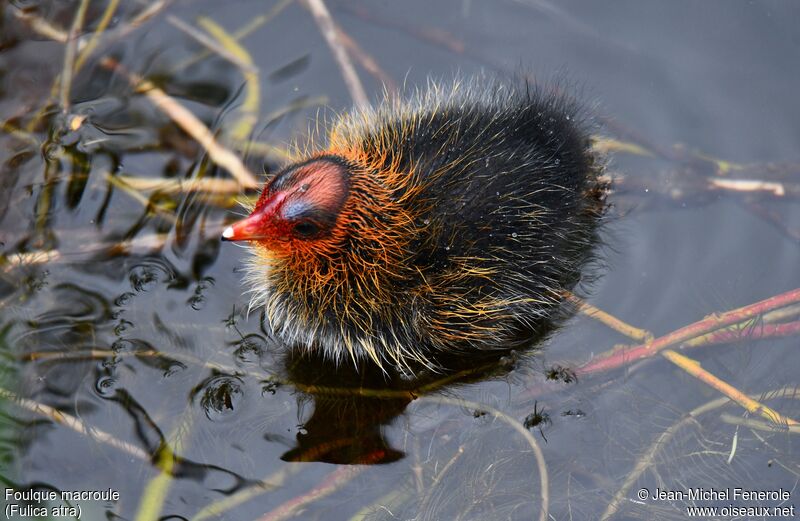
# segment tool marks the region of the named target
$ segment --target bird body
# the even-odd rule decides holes
[[[268,182],[250,216],[226,229],[223,239],[249,240],[254,254],[247,268],[255,306],[264,306],[272,329],[287,343],[323,353],[336,360],[370,358],[377,364],[409,369],[418,364],[435,368],[437,355],[514,348],[530,340],[544,322],[556,313],[564,293],[580,281],[583,266],[591,257],[606,190],[601,161],[592,150],[580,106],[566,97],[524,84],[518,88],[501,82],[477,82],[444,88],[433,84],[405,101],[387,100],[375,109],[364,109],[341,117],[330,127],[327,148],[310,152],[305,160],[289,165]]]

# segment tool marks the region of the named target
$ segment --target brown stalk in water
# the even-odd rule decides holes
[[[798,288],[740,308],[720,314],[713,314],[701,320],[672,332],[647,343],[630,347],[618,348],[600,355],[591,361],[576,369],[577,375],[585,375],[608,371],[631,363],[640,359],[651,357],[665,348],[688,341],[699,336],[733,324],[740,323],[778,308],[786,306],[800,302],[800,288]]]
[[[777,425],[799,425],[797,421],[782,415],[770,408],[752,399],[731,385],[703,369],[700,363],[676,352],[672,350],[667,350],[660,352],[663,356],[694,377],[719,391],[751,413],[755,413],[760,415]]]
[[[238,156],[220,144],[208,128],[192,113],[159,88],[150,82],[127,70],[115,60],[106,58],[100,63],[105,67],[121,74],[127,78],[136,91],[145,94],[153,103],[199,143],[207,152],[214,163],[228,170],[244,188],[257,188],[260,184],[256,178],[247,168]]]
[[[293,517],[296,512],[307,505],[313,502],[328,496],[348,483],[366,469],[369,462],[365,461],[363,465],[349,465],[341,466],[327,475],[320,484],[301,496],[298,496],[285,502],[272,511],[265,514],[258,521],[282,521]]]
[[[358,107],[369,107],[369,100],[363,86],[340,38],[334,22],[323,0],[304,0],[304,4],[313,16],[326,42],[331,50],[342,73],[343,78],[353,100]]]

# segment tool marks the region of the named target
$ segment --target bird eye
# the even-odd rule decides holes
[[[301,221],[294,226],[294,231],[298,236],[306,238],[310,237],[318,233],[319,229],[317,225],[312,222],[308,221]]]

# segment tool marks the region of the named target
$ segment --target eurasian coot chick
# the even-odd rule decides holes
[[[438,356],[524,346],[557,312],[565,292],[579,282],[585,262],[591,258],[606,193],[602,160],[592,151],[585,116],[577,102],[553,90],[526,84],[477,81],[444,87],[433,84],[404,101],[387,99],[375,109],[360,110],[338,118],[329,129],[327,148],[314,148],[300,161],[289,165],[268,181],[250,216],[224,230],[223,239],[249,241],[254,255],[248,265],[248,281],[254,294],[251,306],[264,306],[272,329],[288,344],[322,352],[334,360],[369,358],[377,364],[412,370],[419,365],[436,368]]]

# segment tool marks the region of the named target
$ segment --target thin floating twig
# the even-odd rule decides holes
[[[241,185],[234,179],[203,178],[187,179],[165,179],[143,178],[126,175],[118,175],[114,177],[134,189],[142,191],[158,191],[170,194],[192,192],[198,191],[219,194],[238,194],[241,190]]]
[[[126,354],[109,349],[87,349],[83,350],[57,351],[36,351],[24,354],[18,357],[19,361],[32,362],[57,361],[92,360],[110,358]],[[165,355],[155,350],[143,350],[131,354],[139,356],[147,356],[158,357]]]
[[[334,22],[323,0],[305,0],[304,4],[312,14],[322,35],[332,52],[339,67],[348,90],[355,104],[359,107],[364,108],[369,106],[369,101],[363,86],[340,38]]]
[[[710,188],[722,189],[741,192],[767,192],[772,194],[777,197],[782,197],[786,195],[787,191],[784,183],[771,181],[748,179],[731,179],[709,178],[708,181]]]
[[[124,75],[138,92],[145,94],[153,103],[199,143],[207,152],[213,162],[229,171],[244,188],[255,188],[259,186],[257,179],[247,168],[238,156],[220,144],[211,132],[196,116],[151,82],[142,78],[135,74],[128,71],[114,59],[106,58],[101,62],[104,67],[111,69]]]
[[[173,212],[167,208],[155,203],[141,194],[135,189],[127,184],[116,176],[106,172],[106,180],[112,185],[126,193],[132,198],[143,206],[146,210],[152,210],[159,215],[169,221],[174,225],[177,221],[177,219]]]
[[[62,28],[54,25],[48,21],[33,14],[26,12],[20,8],[16,7],[11,4],[11,10],[14,16],[27,24],[34,31],[40,35],[55,41],[66,44],[69,40],[69,33]]]
[[[298,463],[288,464],[256,483],[251,484],[220,500],[212,503],[204,507],[191,518],[191,521],[202,521],[209,518],[218,517],[223,513],[263,493],[273,490],[282,486],[286,481],[290,477],[301,469],[302,465]]]
[[[185,447],[188,443],[190,431],[195,423],[190,408],[185,410],[179,423],[170,437],[174,440],[171,447],[165,441],[159,450],[156,466],[161,472],[148,482],[143,491],[135,521],[154,521],[162,518],[160,514],[167,499],[170,487],[175,479],[175,473],[176,461],[180,454],[186,452]]]
[[[56,250],[35,250],[37,251],[11,253],[6,255],[0,256],[0,267],[2,267],[2,271],[8,271],[23,266],[27,266],[33,264],[44,264],[56,261],[61,258],[60,252]]]
[[[82,47],[75,63],[74,71],[76,72],[80,70],[86,61],[97,46],[102,35],[110,23],[118,7],[120,0],[110,0],[107,5],[103,15],[94,30],[92,36],[86,44]]]
[[[13,137],[36,147],[40,147],[42,145],[33,133],[20,129],[5,121],[0,123],[0,131],[12,136]]]
[[[435,489],[444,476],[450,469],[461,457],[465,452],[465,446],[461,444],[449,461],[443,466],[441,470],[435,474],[422,499],[418,511],[424,515],[428,512],[429,506],[434,494]]]
[[[251,72],[257,72],[252,64],[242,60],[240,56],[238,56],[207,35],[177,17],[173,15],[169,15],[165,18],[169,23],[192,38],[193,39],[213,52],[221,56],[241,69]]]
[[[800,303],[792,305],[786,306],[766,313],[761,316],[762,321],[769,324],[795,318],[800,316]]]
[[[254,17],[244,26],[235,32],[232,37],[238,41],[244,38],[262,26],[270,21],[286,8],[290,4],[295,0],[279,0],[267,13]],[[183,61],[175,65],[175,70],[182,70],[204,59],[210,55],[210,51],[206,49]]]
[[[361,65],[365,70],[373,75],[377,80],[383,84],[385,89],[392,95],[396,95],[400,90],[392,78],[383,70],[375,59],[355,40],[346,33],[338,24],[334,23],[339,38],[346,49]]]
[[[457,406],[469,409],[484,411],[507,424],[523,437],[531,448],[535,457],[539,474],[541,502],[540,508],[539,521],[547,521],[549,513],[549,478],[544,455],[535,438],[523,424],[506,413],[490,405],[462,399],[433,395],[419,397],[418,400]]]
[[[250,53],[231,35],[223,28],[207,17],[199,17],[198,24],[211,34],[225,51],[237,59],[236,64],[240,67],[245,83],[245,95],[241,107],[242,114],[232,127],[230,134],[232,139],[239,140],[247,139],[250,135],[257,122],[260,108],[260,84],[258,70],[253,63]]]
[[[411,483],[411,479],[408,479],[404,482],[398,482],[390,491],[374,500],[371,504],[367,504],[349,518],[348,521],[369,521],[380,517],[378,511],[388,512],[391,517],[394,517],[390,508],[400,504],[411,498],[410,490],[414,489]]]
[[[800,425],[775,425],[774,423],[758,420],[751,418],[744,418],[739,416],[735,416],[727,413],[722,413],[720,416],[720,420],[729,424],[743,426],[753,429],[768,432],[788,432],[792,434],[800,434]]]
[[[131,444],[120,440],[105,431],[89,426],[76,417],[35,401],[21,397],[10,391],[0,387],[0,396],[31,412],[48,418],[55,422],[90,438],[121,450],[133,456],[146,461],[150,461],[150,455],[142,449]]]
[[[136,358],[154,358],[169,362],[177,362],[194,365],[198,367],[204,367],[211,370],[231,374],[240,374],[263,379],[265,374],[252,371],[245,370],[208,360],[201,360],[191,355],[183,353],[166,353],[151,349],[132,351],[116,351],[109,349],[86,349],[84,350],[62,351],[39,351],[26,354],[18,357],[19,361],[30,362],[64,362],[84,360],[94,360],[131,357]],[[280,381],[281,385],[289,382]],[[195,324],[189,327],[196,327]]]
[[[720,159],[699,151],[692,151],[688,154],[691,159],[699,159],[703,161],[708,162],[714,165],[716,170],[716,174],[724,176],[733,171],[743,170],[745,167],[744,165],[725,160]],[[685,152],[685,147],[679,145],[675,147],[681,152]]]
[[[594,134],[591,138],[592,149],[597,152],[602,154],[606,154],[611,152],[620,153],[649,157],[654,157],[654,154],[639,144],[621,141],[613,138]]]
[[[60,98],[62,110],[65,114],[69,112],[70,102],[70,91],[76,55],[77,39],[78,35],[82,28],[89,1],[87,0],[81,0],[73,21],[66,44],[65,54],[62,75],[61,75]]]
[[[107,31],[103,36],[104,42],[107,46],[112,39],[120,39],[133,31],[161,11],[166,5],[166,0],[157,0],[149,4],[131,20],[113,31]],[[58,75],[55,79],[52,86],[47,100],[39,109],[34,116],[30,119],[25,128],[29,131],[35,130],[47,113],[50,102],[57,99],[62,81],[62,75]],[[64,43],[68,43],[68,34],[64,31],[64,38],[57,40]],[[79,60],[83,57],[88,59],[88,53],[82,52]],[[81,68],[76,66],[74,72]],[[93,36],[94,41],[97,35]],[[81,48],[79,41],[78,48]]]
[[[699,336],[733,324],[740,323],[773,310],[800,302],[800,287],[755,303],[720,314],[713,314],[701,320],[644,344],[622,348],[616,348],[600,355],[575,370],[577,375],[586,375],[611,370],[628,364],[639,359],[651,357],[665,348],[688,341]]]
[[[367,468],[367,465],[346,465],[340,467],[327,475],[325,479],[317,486],[303,495],[296,497],[285,502],[272,511],[265,514],[258,521],[282,521],[291,518],[298,510],[311,503],[329,495],[348,483]]]
[[[136,14],[132,19],[115,29],[111,35],[116,40],[123,38],[135,30],[154,17],[168,5],[169,0],[156,0],[149,3],[144,3],[143,9]]]
[[[471,375],[479,374],[495,366],[495,363],[486,363],[455,372],[432,381],[414,389],[389,389],[358,387],[339,387],[312,385],[306,385],[293,381],[292,386],[296,389],[307,394],[335,396],[357,396],[387,399],[404,399],[410,402],[422,396],[433,392],[454,382],[462,381]]]
[[[644,342],[650,342],[654,339],[654,335],[649,331],[635,327],[594,306],[570,293],[566,295],[568,301],[577,307],[578,311],[604,324],[608,327],[628,337]]]
[[[800,321],[794,321],[790,322],[777,324],[764,324],[760,323],[746,326],[736,325],[721,329],[692,339],[682,344],[681,347],[694,347],[714,344],[734,342],[742,340],[770,338],[791,336],[800,334]]]
[[[71,261],[82,255],[104,252],[108,255],[151,253],[162,248],[170,236],[163,234],[156,234],[144,235],[111,243],[99,244],[93,242],[85,244],[76,251],[64,252],[55,249],[45,250],[37,250],[26,252],[16,252],[0,255],[0,270],[7,271],[25,266],[50,263],[60,261]]]
[[[759,414],[776,425],[800,425],[797,421],[787,417],[749,397],[731,385],[702,368],[700,363],[672,350],[661,351],[662,355],[688,373],[710,386],[716,389],[743,407],[751,413]]]

